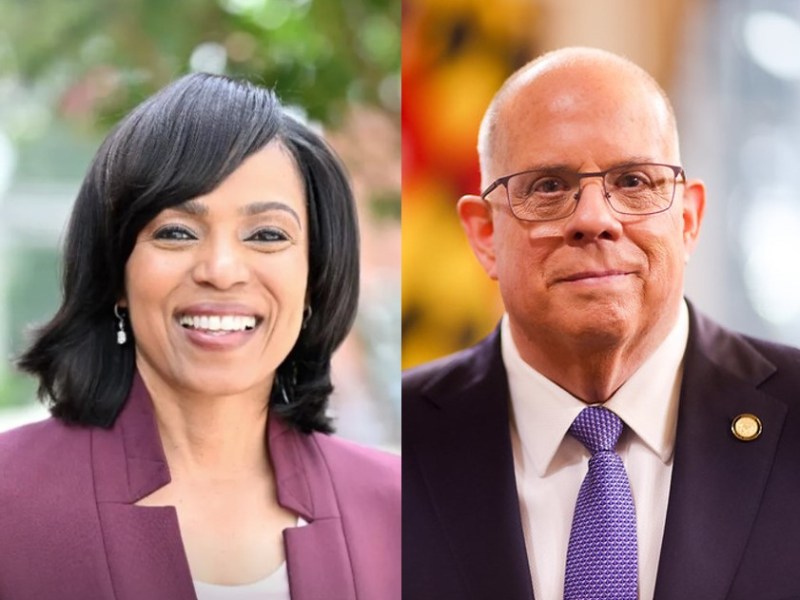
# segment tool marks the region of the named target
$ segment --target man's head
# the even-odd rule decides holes
[[[490,277],[498,280],[516,342],[525,358],[533,364],[550,351],[571,354],[620,350],[645,356],[663,339],[675,320],[682,295],[684,267],[696,241],[703,212],[704,190],[702,183],[678,176],[672,206],[656,215],[625,215],[615,211],[605,197],[602,177],[580,178],[580,194],[573,213],[557,220],[526,222],[512,215],[505,185],[499,185],[484,198],[466,195],[459,203],[459,214],[474,251]],[[598,172],[629,163],[659,163],[681,166],[673,111],[663,91],[647,73],[629,61],[604,51],[582,48],[570,48],[549,53],[522,68],[507,81],[493,100],[481,127],[479,149],[484,189],[498,178],[526,170]]]

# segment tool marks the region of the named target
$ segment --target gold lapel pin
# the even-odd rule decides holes
[[[761,435],[762,429],[762,423],[758,417],[749,413],[744,413],[737,416],[732,420],[731,429],[734,436],[739,440],[747,442],[755,440]]]

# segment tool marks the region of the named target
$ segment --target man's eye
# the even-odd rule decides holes
[[[568,187],[564,181],[558,178],[543,178],[536,181],[533,186],[531,192],[537,194],[549,194],[562,193],[568,189]]]
[[[270,228],[265,228],[256,231],[251,236],[247,238],[247,241],[264,242],[278,242],[287,241],[290,239],[288,235],[280,229]]]
[[[165,226],[154,233],[154,238],[159,240],[176,241],[185,241],[197,239],[193,232],[186,228],[178,226]]]
[[[639,174],[631,173],[623,175],[616,180],[615,185],[618,188],[637,188],[650,187],[649,181],[643,176]]]

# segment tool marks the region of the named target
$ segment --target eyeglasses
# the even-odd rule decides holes
[[[514,216],[523,221],[548,221],[562,219],[574,213],[582,194],[581,179],[601,177],[604,196],[614,212],[626,215],[652,215],[668,210],[672,205],[677,184],[686,182],[683,167],[673,165],[654,163],[621,164],[605,171],[581,173],[565,169],[539,169],[520,172],[498,178],[481,193],[481,198],[488,201],[487,196],[501,185],[505,188],[510,209]]]

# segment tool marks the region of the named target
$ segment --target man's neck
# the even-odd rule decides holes
[[[521,357],[527,364],[577,398],[588,404],[603,403],[612,397],[616,392],[656,350],[669,334],[678,319],[678,309],[668,318],[663,318],[647,332],[616,339],[571,338],[564,336],[546,336],[539,331],[527,336],[510,318],[509,323],[514,343]]]

